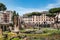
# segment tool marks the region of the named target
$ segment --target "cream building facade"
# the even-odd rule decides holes
[[[30,17],[26,16],[23,16],[23,20],[26,24],[30,23],[31,24],[36,24],[34,25],[39,24],[44,24],[45,23],[50,24],[54,23],[54,19],[47,16],[46,17],[46,13],[43,13],[39,16],[35,15]]]
[[[0,11],[0,27],[3,31],[6,30],[7,30],[8,26],[9,28],[10,23],[14,23],[12,22],[12,18],[13,12],[11,11]]]

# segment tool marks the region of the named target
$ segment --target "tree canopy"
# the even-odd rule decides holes
[[[50,14],[46,14],[46,16],[51,17],[55,17],[57,15],[53,13],[48,13]]]
[[[52,17],[53,17],[57,16],[55,15],[60,12],[60,7],[56,8],[52,8],[49,10],[49,14],[46,15]]]
[[[51,13],[56,13],[60,12],[60,7],[56,8],[52,8],[48,11]]]
[[[40,16],[42,14],[39,12],[33,12],[26,15],[31,16],[37,15],[35,16]]]
[[[14,10],[12,18],[13,20],[15,15],[16,17],[20,15],[17,13],[16,14],[16,10],[15,12]]]
[[[7,8],[3,3],[0,3],[0,11],[5,11]]]

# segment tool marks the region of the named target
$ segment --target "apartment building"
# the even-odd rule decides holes
[[[54,28],[60,28],[60,13],[57,13],[55,17],[55,21]]]
[[[60,13],[57,13],[55,17],[56,21],[57,19],[59,23],[60,21]]]
[[[11,17],[12,19],[13,12],[11,11],[0,11],[0,28],[4,31],[8,29],[6,28],[8,28],[10,23],[13,23]]]
[[[26,24],[31,24],[33,25],[40,24],[38,25],[43,24],[49,24],[54,23],[54,19],[47,16],[46,15],[47,13],[46,12],[42,12],[42,14],[40,16],[34,15],[30,17],[26,16],[27,15],[23,16],[23,19]]]

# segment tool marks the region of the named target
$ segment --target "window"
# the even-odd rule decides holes
[[[49,20],[50,22],[50,19]]]
[[[5,20],[3,21],[7,23],[8,21],[9,20]]]
[[[34,25],[34,22],[33,23]]]
[[[33,20],[34,22],[34,18],[33,16]]]
[[[38,21],[37,18],[36,21]]]
[[[54,19],[50,20],[53,21],[53,20]]]
[[[46,19],[46,21],[49,21],[49,19]]]
[[[40,22],[39,23],[40,25]]]

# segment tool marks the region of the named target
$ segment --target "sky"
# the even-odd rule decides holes
[[[56,7],[60,7],[60,0],[0,0],[0,3],[2,3],[6,5],[7,9],[7,10],[11,10],[14,11],[14,10],[20,14],[18,15],[22,15],[21,16],[26,13],[35,12],[39,12],[46,11],[52,8]]]

